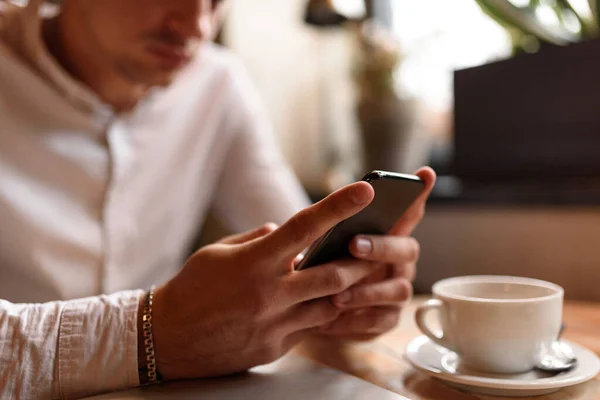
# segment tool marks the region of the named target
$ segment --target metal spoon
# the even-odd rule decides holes
[[[565,327],[563,323],[561,327],[557,340],[553,342],[549,350],[538,363],[535,368],[544,372],[557,373],[572,369],[577,363],[577,358],[572,348],[565,342],[560,339]]]

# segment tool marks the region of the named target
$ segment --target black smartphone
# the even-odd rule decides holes
[[[308,250],[300,263],[296,266],[296,270],[305,269],[337,260],[351,258],[351,254],[348,249],[350,241],[358,234],[384,234],[389,232],[397,221],[412,204],[424,189],[424,183],[418,176],[382,171],[373,171],[365,176],[362,180],[368,182],[373,186],[375,194],[373,201],[363,210],[351,217],[339,223],[317,240],[313,244]]]

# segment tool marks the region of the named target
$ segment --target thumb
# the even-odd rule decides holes
[[[216,243],[232,245],[241,244],[255,239],[266,235],[272,232],[278,228],[277,224],[273,223],[268,223],[253,230],[242,233],[229,236],[222,239]]]
[[[424,189],[416,200],[396,223],[390,232],[390,234],[400,236],[410,236],[414,230],[421,221],[424,215],[426,203],[436,181],[436,174],[430,167],[425,167],[418,170],[416,174],[423,181],[425,185]]]

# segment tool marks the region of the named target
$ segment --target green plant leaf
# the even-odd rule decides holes
[[[534,10],[527,8],[520,8],[515,6],[507,0],[475,0],[483,10],[499,23],[513,26],[544,41],[558,45],[565,45],[571,42],[577,41],[577,37],[563,29],[557,30],[551,30],[539,22],[535,15]]]
[[[596,22],[596,26],[600,29],[600,0],[589,0],[589,5]]]
[[[558,18],[561,24],[566,27],[568,17],[572,17],[576,19],[578,23],[579,27],[579,31],[573,33],[577,33],[580,37],[578,38],[580,39],[586,38],[593,35],[588,31],[588,27],[585,20],[580,16],[572,6],[568,0],[556,0],[556,3],[552,7]],[[568,31],[573,32],[572,29]]]
[[[557,0],[557,5],[560,5],[566,9],[570,10],[577,18],[579,20],[581,27],[581,33],[582,37],[590,39],[598,36],[600,32],[600,27],[597,22],[596,17],[593,13],[591,14],[580,12],[583,10],[577,8],[573,6],[572,0]]]

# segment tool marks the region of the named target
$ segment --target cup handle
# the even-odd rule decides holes
[[[444,305],[443,301],[436,299],[430,299],[423,304],[417,308],[415,316],[415,321],[420,330],[431,340],[435,343],[439,345],[448,349],[453,350],[453,346],[447,342],[443,330],[441,336],[434,334],[432,330],[426,325],[425,318],[427,313],[433,310],[440,310]]]

